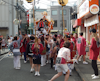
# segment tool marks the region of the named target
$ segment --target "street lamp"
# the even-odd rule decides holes
[[[65,29],[64,23],[63,10],[63,6],[65,6],[68,2],[68,0],[58,0],[58,2],[62,7],[62,36],[63,34],[63,26],[64,28]]]

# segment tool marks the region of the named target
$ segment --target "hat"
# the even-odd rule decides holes
[[[96,33],[96,29],[94,28],[92,29],[91,30],[92,33]]]

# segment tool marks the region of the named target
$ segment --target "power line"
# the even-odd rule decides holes
[[[17,6],[10,3],[3,0],[0,1],[2,1],[15,7]]]

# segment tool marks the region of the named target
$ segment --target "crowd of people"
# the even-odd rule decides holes
[[[58,71],[58,74],[57,74],[48,81],[52,81],[57,78],[63,74],[65,75],[65,81],[68,81],[69,75],[73,75],[71,74],[74,67],[74,63],[80,64],[77,62],[80,61],[82,55],[83,59],[83,64],[87,64],[89,63],[85,61],[86,50],[86,46],[90,46],[90,58],[92,61],[92,67],[94,71],[94,73],[95,74],[91,75],[93,80],[94,79],[99,78],[98,73],[97,62],[97,58],[99,54],[99,40],[96,34],[96,29],[92,29],[91,28],[90,33],[92,36],[92,40],[90,45],[88,45],[86,44],[86,40],[83,36],[83,34],[81,31],[79,38],[77,33],[71,34],[73,33],[70,33],[64,36],[55,34],[56,35],[48,34],[46,35],[42,34],[38,36],[32,35],[30,35],[22,34],[20,30],[20,35],[18,38],[17,36],[13,37],[12,42],[10,38],[8,38],[9,43],[8,43],[10,51],[10,53],[13,53],[14,59],[14,68],[17,69],[21,69],[20,58],[22,58],[22,54],[24,57],[24,63],[27,63],[27,59],[29,58],[30,64],[30,72],[33,73],[31,72],[35,71],[35,76],[40,76],[40,67],[45,67],[46,64],[50,63],[50,67],[53,68]]]

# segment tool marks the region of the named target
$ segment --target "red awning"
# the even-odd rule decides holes
[[[81,19],[77,19],[76,21],[75,19],[75,25],[74,23],[73,28],[77,28],[76,27],[81,25]]]

